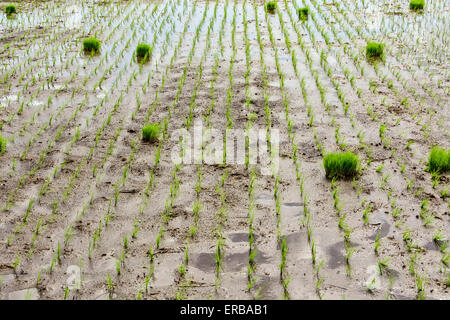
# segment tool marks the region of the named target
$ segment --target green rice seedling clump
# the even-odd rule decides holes
[[[445,172],[450,171],[450,150],[446,150],[437,146],[430,151],[429,158],[428,167],[431,172]]]
[[[422,10],[423,10],[425,3],[425,1],[423,0],[411,0],[409,5],[410,9],[415,11]]]
[[[342,178],[355,176],[358,172],[359,168],[359,158],[353,153],[349,151],[343,153],[330,153],[325,156],[323,160],[325,170],[327,178]]]
[[[277,5],[275,1],[271,1],[267,3],[266,8],[267,11],[272,12],[276,9]]]
[[[154,124],[149,124],[143,127],[142,132],[143,140],[146,142],[153,142],[157,141],[159,137],[159,133],[160,129],[159,123],[152,123]]]
[[[369,58],[376,58],[381,57],[381,56],[383,53],[383,44],[378,43],[374,42],[369,42],[366,47],[366,56]]]
[[[13,5],[7,5],[5,8],[5,12],[7,16],[17,13],[16,7]]]
[[[91,37],[92,38],[88,38],[83,41],[83,51],[86,53],[92,54],[97,53],[99,52],[101,44],[100,41],[95,38]]]
[[[142,43],[138,45],[136,51],[136,55],[139,60],[148,60],[151,55],[151,48],[148,44]]]
[[[299,19],[304,20],[306,20],[308,18],[309,12],[309,8],[307,7],[303,7],[305,8],[299,8],[297,11],[297,12]]]
[[[7,145],[7,141],[4,137],[0,135],[0,155],[1,155],[6,151]]]

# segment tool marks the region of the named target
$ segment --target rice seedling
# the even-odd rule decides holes
[[[6,152],[7,146],[7,139],[5,138],[1,135],[0,136],[0,155],[1,155]],[[15,160],[13,163],[13,169],[14,171],[15,164]]]
[[[442,256],[441,260],[444,265],[448,267],[450,266],[450,254],[446,253],[445,252]],[[448,246],[447,243],[444,245],[442,245],[446,247],[445,248]],[[441,247],[442,249],[442,246]]]
[[[416,279],[417,295],[417,299],[420,300],[424,300],[425,298],[425,286],[427,281],[426,280],[424,277],[417,275],[416,276],[415,281]]]
[[[383,270],[389,269],[388,262],[390,259],[390,257],[387,257],[386,259],[379,261],[378,262],[378,266],[379,274],[382,275],[383,275]]]
[[[384,45],[379,43],[373,42],[369,42],[366,47],[366,57],[370,59],[373,59],[380,58],[383,54]]]
[[[353,153],[349,151],[343,153],[329,153],[323,158],[323,162],[327,178],[339,178],[354,177],[358,173],[360,165],[358,157]]]
[[[136,56],[139,62],[145,62],[149,60],[151,56],[152,52],[152,47],[151,49],[150,45],[143,43],[139,43],[136,49]]]
[[[91,37],[90,38],[84,39],[83,42],[83,51],[87,54],[93,55],[98,53],[100,50],[101,45],[100,41],[95,38]]]
[[[308,19],[309,13],[309,9],[308,7],[304,7],[302,8],[298,8],[297,11],[298,16],[300,20],[304,20],[303,21]]]
[[[376,237],[375,242],[374,250],[376,254],[378,254],[378,250],[380,245],[380,232],[378,232]]]
[[[377,174],[378,173],[382,172],[383,168],[384,168],[384,164],[380,164],[376,169]]]
[[[143,127],[142,132],[142,138],[145,142],[149,142],[152,143],[158,140],[159,139],[160,131],[160,124],[158,123],[152,123],[154,124],[149,124]]]
[[[7,16],[11,16],[12,14],[16,14],[17,12],[16,6],[11,4],[5,6],[5,13]]]
[[[437,146],[431,150],[428,160],[428,165],[426,169],[430,171],[432,173],[442,173],[446,172],[450,170],[450,150],[446,150]]]
[[[375,288],[375,284],[377,279],[374,277],[371,281],[371,282],[366,285],[366,290],[369,292],[373,292]]]
[[[449,187],[445,188],[443,188],[440,192],[441,198],[445,198],[444,199],[448,197],[449,197]]]
[[[276,1],[269,1],[266,5],[266,11],[271,12],[269,13],[273,13],[276,10],[277,6],[277,5]]]
[[[409,8],[414,11],[416,11],[423,10],[425,3],[425,1],[423,0],[411,0],[409,4]]]

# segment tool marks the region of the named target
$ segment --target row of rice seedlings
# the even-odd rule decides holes
[[[249,244],[249,252],[247,272],[247,289],[250,293],[256,283],[257,279],[256,272],[256,263],[255,259],[257,254],[257,250],[255,242],[254,227],[255,212],[254,195],[254,189],[256,185],[257,181],[257,177],[255,169],[252,169],[250,176],[250,180],[248,190],[249,201],[248,208],[248,220],[249,230],[248,234]],[[259,288],[255,296],[259,296],[260,290]]]
[[[256,263],[257,249],[255,241],[254,228],[255,211],[254,196],[254,191],[257,181],[256,169],[254,167],[250,173],[249,177],[248,194],[248,241],[249,251],[247,271],[247,289],[250,293],[257,282],[256,269]],[[246,127],[246,148],[249,152],[246,155],[245,163],[247,170],[251,169],[249,164],[251,155],[250,154],[248,132],[252,128],[253,122],[256,117],[255,113],[251,106],[250,89],[251,56],[250,53],[250,42],[248,36],[248,34],[247,0],[242,2],[242,11],[243,13],[242,22],[244,26],[244,38],[246,62],[246,70],[244,75],[245,81],[245,92],[246,98],[245,103],[245,107],[248,112]],[[257,292],[252,296],[255,298],[259,297],[261,289],[259,288]]]
[[[290,299],[290,295],[289,293],[288,286],[290,282],[290,278],[288,273],[286,269],[288,248],[285,236],[281,236],[280,223],[281,225],[281,197],[279,193],[279,176],[277,175],[274,181],[274,191],[275,211],[277,219],[277,241],[281,243],[281,252],[280,275],[280,280],[283,286],[283,299]],[[288,117],[288,104],[284,87],[284,76],[281,70],[278,57],[278,52],[274,41],[274,37],[272,29],[268,15],[269,10],[266,10],[265,14],[265,18],[266,24],[269,34],[269,38],[271,42],[272,47],[275,51],[275,61],[277,72],[279,76],[280,80],[280,86],[284,104],[285,106],[286,117]],[[277,7],[273,10],[279,10]],[[266,129],[269,131],[269,127]],[[267,6],[271,3],[269,2]]]
[[[265,122],[266,126],[266,140],[271,158],[273,161],[273,155],[271,151],[270,139],[271,121],[271,110],[269,106],[268,80],[267,67],[264,58],[264,46],[262,40],[259,19],[258,7],[256,1],[252,1],[255,20],[255,28],[257,36],[260,58],[259,60],[261,77],[263,81],[262,85],[263,89]],[[257,250],[255,242],[253,222],[255,218],[255,210],[253,190],[257,182],[257,175],[254,167],[250,174],[249,195],[249,206],[248,210],[249,228],[249,262],[247,276],[247,287],[250,292],[258,280],[255,259],[257,255]],[[282,254],[282,261],[279,266],[280,270],[280,282],[284,284],[283,297],[288,298],[289,296],[287,286],[290,281],[285,270],[286,264],[287,246],[285,246]],[[276,232],[277,236],[277,241],[281,241],[281,233],[279,229],[281,218],[280,211],[281,207],[281,203],[277,187],[278,177],[275,183],[274,196],[278,205],[276,210],[277,224]],[[249,114],[246,128],[247,132],[251,128],[253,120],[258,116],[252,110]],[[246,55],[250,56],[249,48],[248,37],[246,43]],[[254,296],[255,298],[259,298],[261,293],[261,288],[260,286]],[[250,110],[250,100],[249,93],[246,93],[246,101]],[[248,77],[250,70],[250,63],[247,61],[247,68],[246,77]],[[254,155],[247,154],[246,165],[248,169],[249,159]],[[268,5],[265,5],[265,16],[271,10],[267,10]],[[249,144],[247,136],[246,144]]]
[[[217,222],[217,227],[215,231],[215,235],[217,239],[215,251],[215,272],[216,276],[215,283],[215,291],[217,291],[221,282],[221,273],[223,270],[223,263],[225,252],[225,239],[222,232],[227,219],[227,205],[226,201],[227,195],[224,189],[226,179],[228,175],[228,170],[225,169],[219,181],[216,186],[216,192],[220,199],[220,205],[218,210],[215,214],[215,218]]]
[[[418,291],[417,299],[425,299],[425,293],[424,289],[426,281],[425,277],[423,275],[419,275],[419,272],[416,268],[417,262],[419,258],[419,254],[424,251],[414,240],[412,233],[407,225],[402,231],[404,244],[409,255],[409,264],[410,275],[414,277]],[[391,208],[394,221],[397,221],[395,225],[397,228],[401,228],[406,222],[402,219],[400,215],[403,210],[404,209],[398,206],[394,189],[384,183],[388,180],[389,174],[383,174],[383,182],[380,188],[387,191],[387,195]],[[387,263],[389,259],[389,256],[383,260],[379,260],[378,265],[380,275],[382,275],[384,270],[389,274],[389,267]],[[428,210],[427,207],[428,201],[424,201],[421,206],[421,215],[426,213],[424,212]],[[383,173],[383,167],[379,165],[377,172]],[[442,255],[445,257],[445,247]],[[445,273],[445,268],[440,271]],[[377,246],[377,240],[374,245]]]
[[[209,95],[210,93],[210,105],[206,111],[203,115],[203,119],[204,119],[208,128],[208,129],[212,129],[212,124],[210,118],[211,115],[215,108],[216,102],[216,95],[215,86],[217,81],[219,64],[219,55],[215,53],[214,58],[214,65],[212,69],[213,78],[211,79],[210,84]]]
[[[223,57],[224,49],[223,39],[225,31],[225,26],[227,19],[227,15],[228,11],[227,9],[229,4],[229,0],[226,0],[224,8],[224,14],[221,23],[221,28],[219,34],[219,40],[220,52]]]
[[[202,174],[201,167],[199,164],[197,167],[197,180],[194,186],[195,196],[195,200],[192,208],[194,215],[194,220],[193,225],[190,226],[189,231],[189,236],[186,236],[186,239],[184,253],[184,258],[182,262],[178,267],[178,273],[179,271],[181,285],[175,293],[175,300],[184,300],[187,296],[187,288],[190,284],[190,280],[187,276],[189,259],[189,237],[194,238],[198,225],[199,213],[202,207],[202,204],[200,198],[200,194],[202,187],[201,183],[202,179]]]
[[[215,188],[217,195],[220,199],[220,203],[219,207],[215,213],[215,219],[217,223],[217,227],[214,231],[215,238],[217,239],[214,252],[215,260],[215,284],[214,282],[215,293],[217,293],[222,279],[223,265],[225,254],[225,238],[223,235],[223,231],[227,218],[227,202],[226,204],[227,195],[225,189],[224,189],[227,176],[229,171],[225,168]],[[230,58],[230,64],[227,71],[229,78],[229,83],[227,88],[226,107],[227,128],[232,128],[231,108],[232,98],[233,76],[233,71],[234,61],[236,53],[235,36],[236,21],[237,1],[235,0],[233,4],[233,18],[232,41],[232,48],[233,52]],[[228,13],[229,2],[227,1],[224,7],[224,12],[220,34],[225,34],[225,25]],[[226,163],[227,152],[226,147],[223,148],[223,164]],[[223,39],[219,43],[221,51],[221,56],[223,57],[224,46]],[[226,144],[226,136],[225,134],[224,147]]]
[[[233,68],[237,50],[235,39],[236,31],[236,13],[237,11],[236,0],[233,6],[232,29],[231,37],[232,39],[232,54],[230,57],[230,65],[228,73],[229,79],[229,84],[227,94],[226,107],[227,129],[231,129],[233,126],[233,122],[231,114],[231,105],[233,97],[232,90],[233,92]],[[224,149],[224,163],[226,158],[226,146]],[[226,145],[226,137],[225,139],[225,147]]]
[[[262,71],[263,88],[264,104],[264,111],[266,118],[265,117],[266,127],[266,141],[268,145],[268,151],[272,157],[271,140],[271,134],[270,130],[271,126],[271,112],[268,101],[269,101],[268,86],[268,77],[263,55],[263,45],[259,30],[259,26],[257,24],[257,38],[260,50],[260,60]],[[269,36],[272,42],[273,40],[273,35],[270,31]],[[255,17],[257,14],[256,7],[254,3]],[[266,20],[268,12],[266,9],[265,15]],[[277,70],[279,70],[279,66],[277,62]],[[275,52],[276,60],[277,58],[277,52]]]

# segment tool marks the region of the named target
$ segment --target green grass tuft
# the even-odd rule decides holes
[[[384,45],[379,43],[371,42],[369,42],[366,47],[366,54],[367,58],[376,58],[381,57],[383,53],[383,49]]]
[[[297,11],[298,16],[300,20],[306,20],[308,18],[309,12],[309,8],[307,7],[303,7],[305,8],[299,8]]]
[[[83,51],[86,53],[91,54],[98,53],[100,49],[101,44],[100,41],[95,38],[91,37],[92,38],[88,38],[83,41]]]
[[[136,55],[139,61],[140,60],[148,60],[150,57],[152,52],[151,48],[148,44],[142,43],[138,45],[136,51]]]
[[[16,7],[13,5],[8,5],[5,7],[5,11],[6,15],[10,16],[9,15],[17,13]]]
[[[429,155],[429,157],[428,168],[430,172],[443,172],[450,171],[450,150],[446,150],[437,146],[432,149]]]
[[[411,0],[409,6],[410,9],[415,11],[422,10],[423,10],[425,3],[425,1],[423,0]]]
[[[349,151],[343,153],[330,153],[325,156],[323,160],[325,170],[327,178],[342,178],[355,176],[358,172],[359,168],[359,158],[353,153]]]
[[[277,5],[278,4],[274,1],[271,1],[267,3],[266,6],[266,10],[270,12],[272,12],[276,9]]]
[[[143,127],[142,132],[143,140],[147,142],[154,142],[158,140],[159,136],[160,128],[159,123],[152,123],[154,124],[150,124]]]
[[[7,145],[7,141],[4,137],[0,135],[0,155],[1,155],[6,151]]]

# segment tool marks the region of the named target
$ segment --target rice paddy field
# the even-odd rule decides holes
[[[417,1],[401,0],[280,0],[273,4],[258,0],[66,1],[0,1],[0,299],[405,299],[450,299],[449,210],[450,155],[449,124],[449,36],[450,1],[442,0]],[[176,138],[177,131],[193,132],[200,122],[204,131],[235,131],[246,147],[253,146],[248,133],[260,129],[259,147],[266,140],[272,165],[269,172],[245,150],[224,147],[220,156],[244,154],[243,161],[204,161],[207,141],[199,143],[200,160],[180,163],[173,160],[174,149],[184,158],[190,153],[186,139]]]

